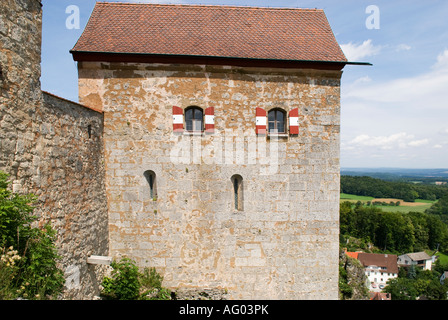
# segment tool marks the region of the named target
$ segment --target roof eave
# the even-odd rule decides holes
[[[370,63],[362,62],[337,61],[333,60],[300,60],[284,59],[262,58],[239,57],[217,56],[184,55],[174,54],[159,54],[143,53],[84,51],[71,49],[70,51],[75,61],[93,61],[116,62],[142,62],[171,63],[169,62],[196,64],[209,64],[245,66],[260,66],[284,68],[306,67],[310,68],[317,67],[320,69],[341,70],[346,65],[371,65]]]
[[[352,65],[367,66],[373,66],[373,64],[368,62],[347,62],[344,64],[348,65]]]

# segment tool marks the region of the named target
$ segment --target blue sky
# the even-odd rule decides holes
[[[448,0],[417,1],[413,0],[339,0],[303,0],[258,1],[250,0],[201,0],[135,1],[138,2],[237,5],[310,8],[324,9],[337,40],[350,61],[368,61],[374,66],[346,66],[342,77],[341,96],[341,167],[448,168]],[[96,2],[92,0],[43,0],[42,89],[73,101],[78,101],[76,64],[69,52],[81,35]],[[66,13],[66,8],[72,5],[78,6],[80,15],[80,28],[67,28],[66,22],[72,12]],[[375,6],[376,11],[365,11],[371,5]]]

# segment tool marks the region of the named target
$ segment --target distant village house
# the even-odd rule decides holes
[[[414,253],[409,253],[401,255],[398,258],[398,262],[399,266],[407,267],[410,266],[414,265],[414,266],[422,268],[424,270],[431,270],[432,266],[433,258],[428,255],[427,253],[423,252],[418,252]]]
[[[372,292],[381,292],[386,286],[388,280],[398,277],[398,271],[397,256],[389,254],[377,254],[357,252],[346,252],[347,255],[351,257],[359,260],[365,269],[365,273],[368,279],[367,288]]]

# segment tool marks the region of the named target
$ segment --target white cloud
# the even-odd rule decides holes
[[[399,104],[406,107],[406,111],[413,110],[436,110],[447,110],[446,93],[448,86],[448,50],[446,50],[437,57],[437,61],[427,73],[422,74],[411,77],[396,79],[379,83],[374,81],[367,82],[361,81],[356,81],[345,90],[343,98],[355,98],[382,105],[389,103],[395,106]]]
[[[386,150],[396,148],[405,148],[409,144],[408,140],[414,139],[414,136],[403,132],[386,136],[370,136],[366,134],[358,135],[348,143],[352,145],[374,147],[378,147],[381,149]]]
[[[412,49],[412,47],[406,44],[399,44],[398,47],[397,45],[395,50],[398,52],[403,51],[408,51]]]
[[[384,136],[370,136],[366,134],[362,134],[355,137],[355,138],[348,142],[348,145],[344,145],[346,150],[351,150],[353,146],[362,147],[377,147],[382,150],[403,149],[409,147],[420,147],[429,144],[430,140],[425,138],[425,139],[414,140],[414,135],[402,132]]]
[[[349,61],[359,61],[364,58],[378,54],[381,50],[381,46],[374,46],[371,39],[365,41],[361,44],[354,44],[351,42],[347,44],[341,44],[341,47],[344,53]]]
[[[409,142],[408,145],[409,146],[413,147],[417,147],[421,146],[426,145],[430,142],[429,141],[428,139],[420,139],[422,140],[417,140]]]
[[[444,70],[444,71],[448,70],[448,50],[447,48],[444,52],[438,55],[436,64],[433,67],[433,69],[437,71],[440,70]]]
[[[372,80],[369,76],[366,76],[359,78],[356,80],[355,80],[354,84],[364,83],[368,83],[372,81]]]

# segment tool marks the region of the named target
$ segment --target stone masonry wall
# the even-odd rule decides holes
[[[79,62],[79,101],[104,111],[106,182],[109,215],[110,253],[113,257],[125,256],[135,259],[141,267],[152,266],[164,275],[164,285],[177,290],[223,290],[229,299],[338,299],[338,250],[340,78],[341,71],[262,69],[221,66]],[[255,136],[255,107],[269,110],[277,106],[288,112],[293,108],[299,108],[301,130],[297,136],[288,136],[277,139]],[[215,133],[198,135],[173,134],[172,106],[185,107],[194,106],[215,108]],[[231,177],[237,173],[243,180],[243,211],[235,210]],[[151,169],[156,175],[157,198],[151,194],[144,173]]]
[[[107,256],[109,248],[107,210],[104,177],[104,154],[102,134],[103,130],[103,114],[96,111],[44,92],[43,97],[44,102],[33,122],[37,143],[33,166],[36,170],[33,177],[34,185],[33,192],[39,196],[38,211],[41,217],[41,223],[50,222],[58,232],[58,249],[62,259],[61,263],[66,279],[66,289],[63,298],[78,299],[90,299],[99,294],[99,286],[104,271],[101,266],[87,265],[87,257],[94,255]]]
[[[100,292],[98,286],[102,271],[100,267],[87,264],[87,256],[92,255],[108,255],[108,228],[105,191],[104,153],[102,136],[103,126],[103,114],[99,112],[41,91],[40,81],[41,37],[42,9],[38,0],[3,0],[0,9],[0,159],[0,170],[7,172],[10,176],[13,190],[20,193],[35,193],[38,197],[34,214],[40,217],[39,224],[50,222],[58,233],[57,245],[59,253],[62,257],[59,265],[66,275],[66,288],[63,298],[86,299],[92,298]]]
[[[41,37],[42,11],[40,2],[36,0],[19,1],[15,0],[3,0],[0,9],[0,71],[0,103],[1,107],[0,114],[0,167],[6,167],[13,180],[13,188],[17,191],[31,184],[33,170],[29,164],[32,160],[32,156],[27,151],[35,148],[35,142],[29,129],[32,125],[32,119],[33,115],[42,102],[41,85],[40,87]]]

